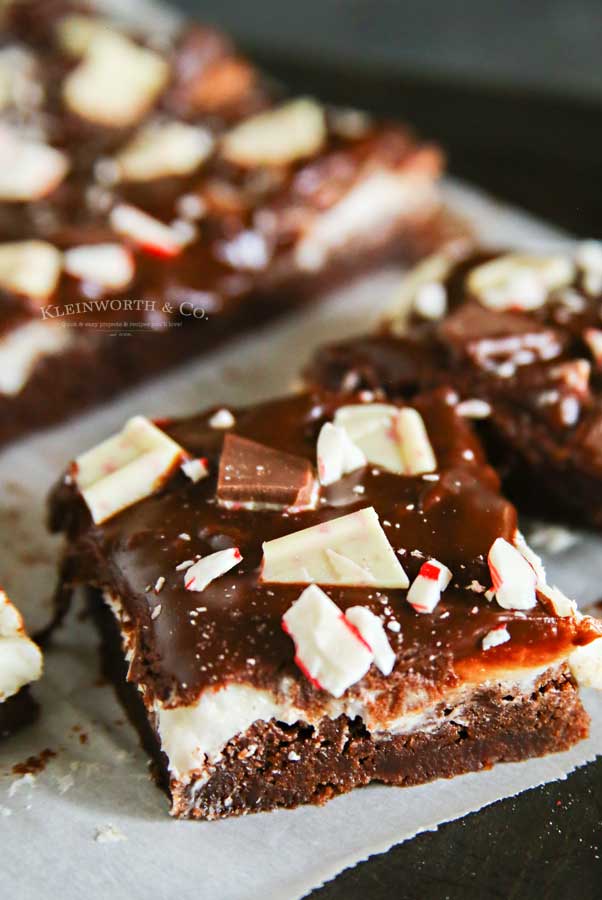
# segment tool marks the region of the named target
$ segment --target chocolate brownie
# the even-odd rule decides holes
[[[322,290],[387,259],[419,256],[445,237],[449,226],[441,215],[437,182],[443,159],[437,147],[419,143],[404,125],[376,122],[355,111],[328,108],[309,98],[285,100],[229,41],[215,30],[191,24],[171,32],[110,21],[81,4],[52,0],[21,0],[2,5],[0,32],[0,443],[61,419],[191,355],[206,352],[225,339],[309,300]]]
[[[452,390],[442,387],[415,397],[410,405],[376,402],[369,393],[334,393],[317,390],[242,409],[217,409],[183,420],[130,419],[121,432],[76,459],[56,487],[50,501],[51,527],[66,534],[62,591],[85,584],[91,591],[108,667],[170,794],[172,815],[208,819],[324,800],[372,780],[406,786],[567,748],[588,733],[588,718],[579,699],[578,684],[602,686],[602,623],[580,614],[572,601],[546,582],[544,570],[517,530],[515,508],[499,493],[499,482]]]
[[[404,284],[390,317],[378,333],[319,349],[308,372],[308,381],[334,388],[372,389],[382,398],[406,398],[439,382],[454,386],[465,415],[474,417],[488,450],[489,458],[502,475],[508,494],[524,508],[540,515],[552,513],[584,525],[602,526],[602,244],[587,241],[571,252],[550,254],[484,252],[470,247],[438,255],[421,263]]]

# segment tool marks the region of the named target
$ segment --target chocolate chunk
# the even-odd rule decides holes
[[[225,438],[220,462],[217,493],[218,501],[245,505],[279,507],[302,507],[310,505],[314,482],[313,470],[309,461],[301,457],[280,451],[234,434],[228,434]]]

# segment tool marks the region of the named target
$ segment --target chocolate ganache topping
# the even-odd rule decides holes
[[[342,407],[363,402],[356,396],[316,391],[231,411],[231,428],[211,427],[225,422],[214,411],[178,421],[159,421],[159,427],[191,456],[203,458],[208,474],[194,482],[178,469],[157,492],[95,526],[77,487],[77,467],[57,486],[51,501],[52,526],[67,531],[69,546],[65,570],[71,583],[88,583],[104,590],[123,606],[121,620],[134,648],[130,676],[165,705],[190,704],[206,686],[240,682],[275,689],[283,675],[297,680],[306,703],[316,692],[294,663],[294,645],[281,626],[282,617],[304,589],[302,584],[262,583],[263,543],[371,507],[411,582],[429,558],[451,569],[452,580],[432,614],[419,614],[407,601],[407,590],[372,587],[323,586],[326,592],[342,611],[359,604],[381,617],[396,658],[394,676],[420,677],[432,683],[454,684],[462,673],[504,666],[538,665],[553,654],[598,637],[597,626],[587,619],[557,618],[543,596],[529,612],[503,608],[483,592],[492,585],[486,557],[497,537],[512,542],[516,529],[515,509],[499,495],[497,476],[487,464],[469,423],[457,412],[453,391],[441,389],[415,399],[414,408],[421,414],[436,460],[436,471],[414,476],[396,474],[369,462],[320,490],[314,509],[266,508],[265,500],[275,498],[263,471],[254,488],[242,467],[245,502],[225,505],[219,499],[218,474],[224,447],[238,446],[237,458],[250,441],[253,464],[263,444],[280,501],[297,495],[297,483],[286,498],[281,493],[282,474],[315,465],[318,434]],[[185,589],[186,573],[197,559],[237,549],[228,572],[210,581],[202,591]],[[482,638],[501,624],[507,627],[511,640],[484,652]],[[238,463],[228,470],[236,482]]]

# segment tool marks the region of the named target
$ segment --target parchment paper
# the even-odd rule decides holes
[[[65,900],[130,900],[174,897],[219,900],[296,899],[344,869],[418,833],[539,784],[561,778],[602,751],[602,698],[592,695],[585,698],[592,715],[592,737],[566,753],[413,788],[373,786],[336,799],[323,808],[305,808],[212,823],[177,822],[168,818],[166,800],[149,779],[145,758],[109,687],[99,682],[95,632],[74,613],[47,656],[45,677],[35,690],[43,709],[39,723],[0,746],[0,824],[3,850],[0,871],[0,895],[29,900],[60,896]],[[57,545],[44,531],[43,508],[47,489],[70,458],[118,428],[127,416],[139,412],[158,415],[186,413],[208,404],[249,402],[283,391],[319,342],[369,330],[389,300],[400,273],[390,270],[367,279],[307,313],[233,345],[202,364],[193,364],[92,414],[9,448],[0,457],[0,576],[8,591],[26,612],[29,624],[36,628],[47,618]],[[536,534],[552,578],[584,604],[597,599],[602,571],[600,538],[538,529]],[[465,212],[491,243],[553,244],[566,237],[459,184],[449,183],[446,190],[454,209]],[[11,766],[47,748],[56,753],[39,776],[14,777]]]

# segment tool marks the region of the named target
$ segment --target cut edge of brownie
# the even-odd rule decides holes
[[[127,679],[127,663],[118,622],[99,591],[89,589],[89,601],[100,636],[103,668],[150,758],[154,777],[170,798],[172,816],[207,820],[309,804],[321,805],[337,795],[374,782],[404,787],[487,769],[500,762],[516,762],[567,749],[589,735],[589,717],[580,700],[577,684],[564,660],[529,675],[468,686],[446,705],[445,697],[432,704],[432,715],[416,728],[398,732],[369,732],[360,716],[324,717],[312,724],[301,720],[289,725],[276,719],[255,721],[247,730],[233,736],[223,747],[219,760],[210,767],[210,775],[187,781],[173,776],[138,687]]]

